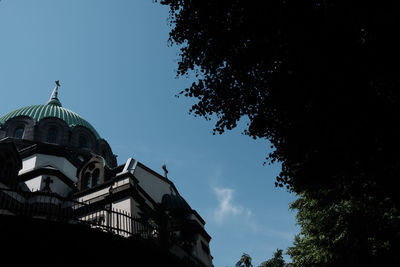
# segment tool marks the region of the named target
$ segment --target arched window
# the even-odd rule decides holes
[[[94,167],[95,169],[95,165],[92,161],[88,166],[88,169],[91,171],[93,171]]]
[[[22,139],[24,132],[24,126],[19,126],[15,129],[14,134],[14,138]]]
[[[85,164],[79,172],[78,177],[78,190],[84,190],[98,186],[104,183],[104,159],[99,156],[95,156]]]
[[[90,172],[86,172],[88,173],[85,173],[83,183],[84,181],[83,185],[84,189],[92,188],[91,187],[91,181]]]
[[[84,135],[80,135],[79,138],[79,147],[82,148],[88,148],[88,143],[86,137]]]
[[[92,176],[92,186],[95,186],[99,184],[100,180],[100,172],[98,168],[97,168],[93,171]]]
[[[56,143],[57,141],[57,128],[52,127],[48,129],[47,138],[46,137],[46,142],[51,143]]]

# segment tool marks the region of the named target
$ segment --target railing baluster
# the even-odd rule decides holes
[[[120,223],[120,219],[119,221],[120,215],[119,213],[116,213],[117,217],[117,231],[118,235],[119,233],[120,224],[119,226]]]
[[[125,234],[125,226],[124,228],[125,224],[125,214],[123,210],[121,210],[121,228],[122,234]]]
[[[125,213],[122,209],[121,212],[121,228],[122,234],[126,235],[124,234],[126,234],[125,227]]]
[[[131,220],[132,220],[131,216],[129,216],[128,221],[128,226],[129,234],[132,235],[132,225],[130,224],[132,224]]]
[[[128,225],[129,220],[128,211],[126,214],[125,220],[126,218],[125,225],[127,233],[127,236],[129,236],[129,225],[128,227],[129,223]]]
[[[115,220],[116,222],[115,218],[115,214],[116,216],[115,211],[114,209],[112,212],[112,219],[113,217],[112,224],[114,234],[115,232]]]
[[[24,216],[33,217],[46,218],[49,220],[64,221],[72,223],[82,223],[103,231],[105,230],[116,233],[125,237],[136,235],[146,238],[154,238],[152,228],[146,224],[142,223],[128,211],[120,209],[113,209],[111,205],[109,208],[97,209],[88,202],[77,201],[59,196],[53,193],[42,192],[38,191],[34,192],[20,192],[13,190],[0,188],[0,209]]]
[[[124,211],[124,227],[125,235],[128,231],[127,230],[127,217]]]

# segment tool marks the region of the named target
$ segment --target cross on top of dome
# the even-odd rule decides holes
[[[50,99],[47,103],[47,105],[54,105],[62,107],[61,103],[58,98],[58,89],[61,85],[60,86],[59,80],[57,80],[55,81],[56,85],[55,88],[54,88]]]

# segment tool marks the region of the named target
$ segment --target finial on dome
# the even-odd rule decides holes
[[[61,85],[60,86],[59,80],[57,80],[55,82],[56,84],[55,88],[54,88],[50,99],[47,104],[47,105],[51,105],[62,106],[61,103],[58,98],[58,89]]]

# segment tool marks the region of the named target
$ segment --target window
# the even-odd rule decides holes
[[[24,126],[19,126],[15,129],[14,134],[14,138],[22,139],[24,132]]]
[[[98,168],[97,168],[93,171],[92,176],[92,186],[95,186],[99,184],[100,178],[100,172]]]
[[[84,176],[84,183],[83,185],[84,189],[87,189],[91,187],[91,181],[90,172],[86,172]]]
[[[95,167],[93,163],[91,163],[88,167],[83,177],[83,181],[82,185],[83,189],[87,189],[95,186],[99,184],[100,184],[100,169]]]
[[[79,174],[78,189],[80,190],[84,190],[95,187],[99,186],[100,184],[104,182],[103,176],[104,174],[104,162],[102,158],[98,156],[96,156],[91,160],[84,166]]]
[[[79,147],[82,148],[88,148],[88,143],[86,137],[84,135],[80,135],[79,138]]]
[[[95,165],[92,161],[88,166],[88,169],[91,171],[93,171],[94,167],[95,169]]]
[[[49,128],[47,135],[46,142],[51,143],[56,143],[57,141],[57,128],[51,127],[53,128]]]

